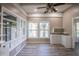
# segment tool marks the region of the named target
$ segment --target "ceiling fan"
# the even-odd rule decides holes
[[[47,10],[43,13],[55,12],[57,12],[57,9],[54,7],[57,6],[64,5],[66,3],[47,3],[46,6],[42,7],[37,7],[37,9],[47,8],[45,9]]]

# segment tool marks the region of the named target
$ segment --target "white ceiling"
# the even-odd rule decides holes
[[[38,9],[36,10],[37,7],[42,7],[47,5],[44,3],[37,3],[39,4],[35,3],[30,3],[32,4],[28,3],[23,3],[25,4],[20,4],[21,7],[29,14],[33,13],[31,14],[38,13],[43,13],[45,11],[45,7],[44,9]],[[72,4],[67,4],[63,5],[54,7],[59,11],[57,12],[63,12],[69,8]]]

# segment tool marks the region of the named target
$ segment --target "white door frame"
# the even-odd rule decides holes
[[[72,48],[75,48],[75,44],[77,37],[76,26],[76,19],[79,19],[79,17],[76,17],[72,18]]]

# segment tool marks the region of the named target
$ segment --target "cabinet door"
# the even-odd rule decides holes
[[[61,44],[61,35],[52,35],[51,34],[50,39],[51,44]]]
[[[66,44],[66,40],[65,36],[62,35],[62,44],[65,48]]]
[[[0,56],[9,56],[9,44],[5,44],[7,43],[3,44],[2,44],[0,48]]]
[[[71,41],[70,36],[64,36],[63,34],[62,39],[62,46],[63,44],[65,48],[71,48]]]

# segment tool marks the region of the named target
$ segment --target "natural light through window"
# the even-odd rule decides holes
[[[41,22],[37,23],[29,22],[28,25],[28,38],[49,38],[49,23],[47,22]]]
[[[77,37],[79,37],[79,23],[77,23]]]
[[[33,38],[38,38],[38,24],[36,23],[29,23],[28,26],[28,37]]]

